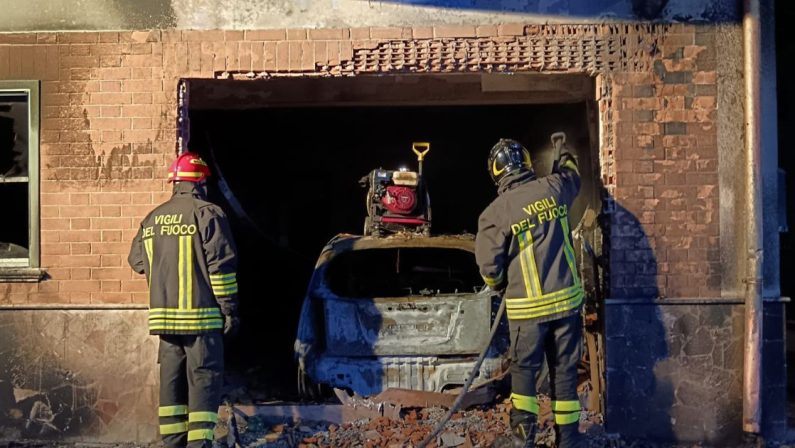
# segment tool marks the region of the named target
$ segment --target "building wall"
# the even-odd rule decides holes
[[[238,31],[162,31],[0,34],[0,79],[41,79],[41,217],[42,264],[50,278],[38,284],[5,284],[3,303],[147,303],[146,282],[128,269],[125,258],[141,217],[171,194],[163,178],[175,151],[177,82],[179,78],[254,77],[323,72],[331,76],[397,72],[539,71],[553,73],[585,73],[597,77],[601,120],[602,180],[616,206],[611,228],[610,296],[719,297],[721,290],[718,179],[716,59],[713,28],[682,25],[507,25],[479,26]]]
[[[318,73],[333,76],[399,72],[508,72],[583,73],[596,77],[600,122],[600,172],[607,194],[609,296],[616,301],[608,309],[608,421],[621,422],[626,409],[643,409],[631,394],[644,385],[621,383],[622,371],[634,359],[648,367],[646,379],[664,381],[672,392],[691,388],[705,366],[686,357],[706,357],[707,353],[689,351],[687,342],[705,331],[732,336],[709,351],[706,362],[715,379],[704,392],[715,397],[733,426],[742,402],[734,383],[738,370],[734,342],[739,334],[729,308],[700,311],[696,302],[683,309],[659,309],[658,302],[696,298],[703,302],[722,297],[722,284],[739,282],[734,273],[721,270],[721,210],[718,168],[723,151],[740,151],[737,147],[718,149],[717,26],[676,24],[539,25],[510,23],[487,25],[188,31],[58,32],[0,34],[0,79],[41,79],[41,261],[49,279],[36,284],[0,284],[0,304],[9,306],[97,304],[146,305],[146,284],[126,266],[126,255],[138,222],[152,207],[170,196],[164,173],[175,151],[177,85],[179,78],[251,78]],[[682,419],[716,403],[687,402],[671,410],[671,436],[689,440],[718,433],[727,422],[710,419],[698,430]],[[639,305],[656,330],[652,343],[664,346],[666,357],[638,361],[633,354],[640,346],[636,340],[624,336]],[[85,426],[81,436],[123,440],[130,434],[110,426]],[[123,339],[131,351],[151,338],[137,333]],[[129,415],[142,403],[119,400],[120,412]],[[89,336],[83,328],[67,328],[73,340]],[[704,317],[708,330],[682,324]],[[107,376],[91,378],[92,370],[83,370],[86,381],[107,382]],[[152,360],[118,358],[124,366]],[[19,381],[29,378],[23,359]],[[740,124],[741,115],[727,118]]]
[[[130,309],[48,310],[27,308],[0,312],[0,387],[0,441],[40,438],[98,442],[108,441],[147,442],[155,439],[157,431],[158,382],[156,359],[157,340],[147,336],[147,311]]]

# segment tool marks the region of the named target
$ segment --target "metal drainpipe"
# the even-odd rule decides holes
[[[745,318],[743,390],[743,429],[744,433],[759,434],[761,426],[761,386],[763,307],[762,289],[763,285],[763,256],[761,166],[761,136],[760,121],[761,33],[759,0],[744,0],[744,16],[743,20],[745,113],[746,190],[745,199],[748,216],[746,231],[747,265],[745,299]]]

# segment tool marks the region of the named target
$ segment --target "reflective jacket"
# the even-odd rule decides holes
[[[131,267],[138,273],[145,273],[149,286],[150,305],[149,316],[149,334],[198,334],[221,330],[224,324],[223,314],[230,314],[236,308],[238,287],[236,276],[236,249],[227,219],[220,207],[206,201],[202,193],[191,182],[180,182],[175,185],[172,198],[154,209],[142,222],[139,230],[133,241],[128,260]]]
[[[555,164],[552,174],[538,179],[528,172],[505,180],[499,195],[480,215],[476,243],[476,260],[486,284],[496,290],[504,290],[508,319],[536,319],[540,321],[555,320],[578,312],[584,296],[583,290],[577,271],[568,216],[568,212],[579,191],[580,179],[575,160],[569,153],[563,153],[559,164]]]

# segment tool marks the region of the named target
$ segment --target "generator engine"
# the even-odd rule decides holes
[[[375,169],[360,180],[360,185],[368,189],[366,200],[368,215],[365,219],[364,235],[383,236],[391,233],[404,232],[411,232],[429,235],[431,221],[429,196],[422,177],[422,163],[430,148],[430,143],[412,143],[412,150],[417,154],[419,165],[419,171]]]

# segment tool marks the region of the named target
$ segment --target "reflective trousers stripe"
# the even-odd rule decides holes
[[[533,396],[528,396],[512,393],[511,395],[511,399],[513,406],[517,409],[535,414],[539,414],[539,407],[537,397]]]
[[[175,405],[171,406],[163,406],[159,407],[158,413],[159,417],[164,417],[184,415],[188,415],[188,409],[186,405]]]
[[[162,425],[159,426],[161,436],[162,435],[166,435],[183,433],[188,431],[188,422],[181,422],[177,423]]]
[[[189,422],[192,423],[202,422],[213,423],[217,423],[218,419],[218,414],[215,412],[211,412],[208,411],[204,412],[190,412],[189,417]]]
[[[580,411],[580,402],[577,400],[563,400],[559,401],[552,401],[552,410],[558,412],[567,412]]]
[[[214,440],[214,431],[211,429],[199,429],[197,430],[190,430],[188,433],[188,441],[205,440]]]
[[[559,425],[564,425],[571,424],[579,422],[580,416],[580,412],[564,413],[556,413],[554,414],[555,418],[555,423]]]

